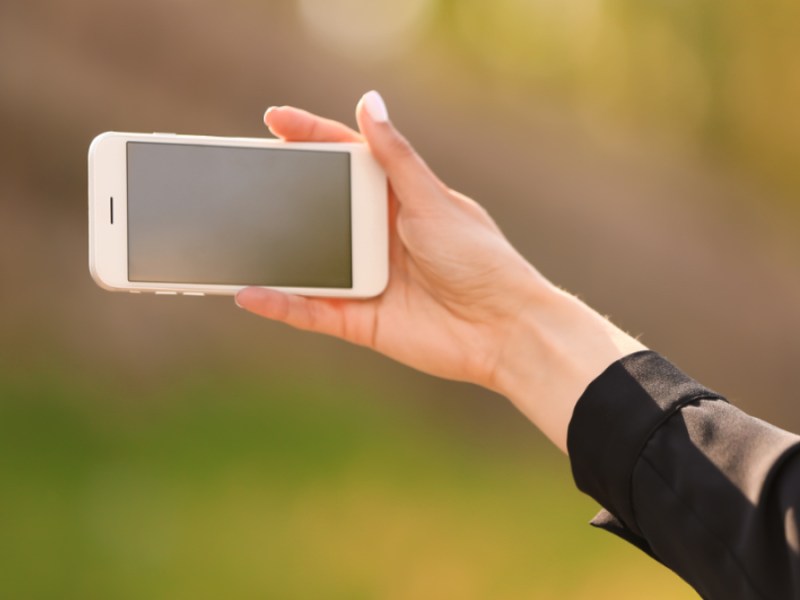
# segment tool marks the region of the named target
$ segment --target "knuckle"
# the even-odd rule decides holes
[[[417,156],[415,150],[405,137],[399,134],[395,134],[389,141],[389,151],[394,158],[405,161],[416,160]]]
[[[304,138],[308,140],[315,140],[318,132],[319,124],[317,120],[311,117],[307,122],[306,127]]]

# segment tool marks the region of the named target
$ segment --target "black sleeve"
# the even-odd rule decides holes
[[[606,508],[592,522],[632,542],[680,575],[705,598],[730,600],[800,598],[800,550],[798,520],[800,502],[800,438],[746,414],[695,381],[653,351],[635,353],[615,363],[589,385],[576,406],[568,431],[568,448],[576,485]]]

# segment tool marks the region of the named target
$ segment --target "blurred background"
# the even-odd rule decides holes
[[[800,431],[800,87],[800,5],[794,0],[677,0],[645,2],[630,0],[170,0],[108,1],[4,0],[0,8],[0,596],[6,598],[696,598],[678,578],[618,540],[586,525],[597,507],[573,488],[568,463],[502,398],[470,386],[435,380],[343,343],[294,331],[240,312],[229,298],[139,297],[104,292],[92,283],[87,268],[86,153],[91,137],[105,130],[263,136],[262,111],[271,104],[294,104],[352,124],[355,102],[369,88],[382,91],[394,120],[447,183],[484,203],[516,246],[551,279],[577,294],[699,379],[758,416]]]

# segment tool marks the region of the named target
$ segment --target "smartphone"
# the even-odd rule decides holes
[[[245,286],[264,286],[302,295],[365,298],[381,294],[388,281],[388,205],[386,176],[365,145],[356,143],[292,143],[271,139],[107,132],[96,137],[89,147],[89,263],[92,276],[101,287],[112,290],[176,295],[234,294]]]

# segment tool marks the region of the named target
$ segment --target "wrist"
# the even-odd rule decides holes
[[[546,288],[539,287],[528,295],[529,300],[507,332],[489,388],[505,396],[561,449],[566,453],[566,433],[575,405],[586,387],[612,363],[634,352],[646,349],[639,341],[624,332],[575,297],[548,283]]]

